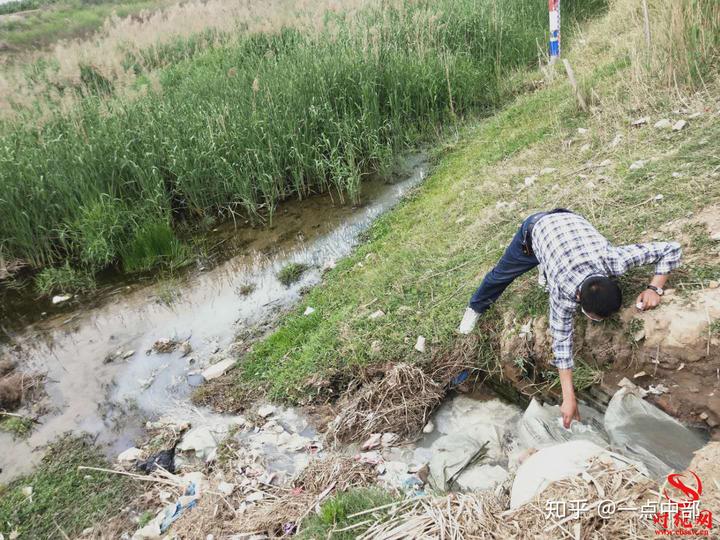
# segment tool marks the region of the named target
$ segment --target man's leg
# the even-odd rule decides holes
[[[537,220],[539,215],[535,214],[526,219],[518,230],[501,258],[496,265],[485,277],[480,286],[470,299],[469,306],[464,317],[459,330],[462,333],[469,333],[473,328],[478,317],[483,313],[495,302],[514,279],[538,265],[537,257],[525,254],[523,250],[523,239],[532,220]]]

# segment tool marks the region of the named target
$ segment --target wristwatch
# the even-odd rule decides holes
[[[659,296],[663,296],[664,294],[664,289],[652,285],[648,285],[647,288],[648,289],[655,291]]]

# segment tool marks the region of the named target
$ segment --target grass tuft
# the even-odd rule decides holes
[[[38,291],[44,295],[49,295],[61,293],[73,293],[92,291],[95,287],[95,283],[93,275],[81,269],[77,271],[67,263],[63,266],[55,268],[46,268],[35,277],[35,284]]]
[[[79,465],[105,467],[109,466],[96,447],[84,438],[64,437],[49,447],[45,456],[36,471],[5,486],[0,501],[0,532],[7,537],[16,530],[20,538],[48,538],[76,537],[86,528],[105,521],[125,506],[136,492],[136,487],[130,480],[114,475],[78,470]],[[32,488],[31,498],[24,495],[22,489],[28,485]]]
[[[299,263],[290,263],[281,268],[277,275],[278,280],[285,286],[288,287],[300,280],[303,274],[309,267],[305,264]]]

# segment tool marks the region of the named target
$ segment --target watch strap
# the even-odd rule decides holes
[[[647,288],[648,289],[655,291],[658,295],[662,296],[664,294],[664,290],[653,285],[648,285]]]

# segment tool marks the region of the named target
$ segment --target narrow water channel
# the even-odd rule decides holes
[[[42,447],[67,431],[91,433],[110,455],[126,448],[140,432],[146,419],[183,412],[187,417],[192,378],[202,367],[224,355],[238,333],[269,319],[274,313],[292,306],[300,297],[302,289],[320,283],[323,266],[349,254],[361,235],[380,214],[387,211],[423,179],[428,168],[424,156],[413,156],[402,165],[405,171],[396,182],[371,180],[364,184],[359,206],[335,204],[328,195],[282,205],[269,228],[227,228],[216,232],[219,242],[224,242],[235,255],[212,269],[190,273],[172,283],[170,292],[167,284],[129,284],[93,300],[93,305],[66,303],[55,309],[45,299],[34,309],[48,311],[46,317],[14,333],[4,352],[25,371],[46,373],[47,413],[40,418],[41,423],[26,440],[15,440],[8,433],[0,433],[0,482],[4,482],[31,469],[42,456]],[[188,339],[192,347],[192,353],[145,354],[161,338]],[[292,261],[310,266],[297,283],[287,287],[278,282],[277,271]],[[169,294],[175,299],[167,304],[159,300]],[[194,409],[194,414],[211,414]]]

